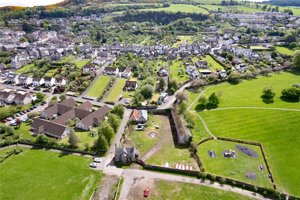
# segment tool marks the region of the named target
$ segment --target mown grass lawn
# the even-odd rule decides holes
[[[28,64],[24,66],[17,70],[16,71],[16,72],[21,74],[25,74],[30,73],[28,72],[34,68],[36,68],[34,63],[30,64]]]
[[[0,199],[11,200],[25,200],[29,199],[34,200],[46,199],[44,200],[61,199],[89,199],[96,185],[100,180],[102,176],[100,172],[89,169],[89,165],[91,159],[79,156],[65,155],[53,152],[42,150],[36,150],[24,148],[24,150],[21,154],[12,156],[0,164],[1,186],[0,195]]]
[[[204,59],[205,60],[206,60],[211,70],[214,72],[218,70],[220,70],[224,69],[222,65],[221,65],[216,61],[215,60],[212,56],[208,55],[206,55]]]
[[[105,100],[105,101],[110,102],[116,102],[120,96],[121,94],[122,96],[123,89],[125,85],[126,79],[121,78],[117,78],[119,79],[116,79],[115,84],[114,82],[113,88],[111,88],[110,92],[106,99]]]
[[[279,52],[281,54],[291,56],[294,54],[294,51],[287,48],[288,47],[276,46],[275,48],[277,52]]]
[[[142,9],[142,11],[159,11],[176,12],[195,13],[209,14],[208,13],[208,11],[204,9],[193,5],[183,4],[171,4],[170,7],[160,8],[146,9]]]
[[[100,76],[87,92],[87,96],[96,97],[97,97],[101,96],[104,91],[105,87],[106,87],[110,80],[110,77],[108,76]]]
[[[201,144],[197,147],[199,156],[204,165],[206,172],[216,174],[223,176],[232,178],[237,180],[241,180],[248,183],[264,187],[272,188],[271,180],[267,178],[268,172],[260,149],[258,146],[241,144],[238,145],[246,146],[252,149],[258,154],[257,158],[250,157],[242,153],[235,148],[235,144],[239,144],[238,143],[224,141],[218,140],[211,140]],[[224,150],[228,150],[230,149],[234,150],[237,154],[237,158],[225,158],[222,153]],[[252,180],[245,177],[246,172],[251,172],[256,174],[256,180]],[[211,158],[208,153],[209,150],[213,150],[216,154],[216,158]],[[264,166],[264,170],[259,170],[259,166],[260,164]]]
[[[279,74],[273,74],[269,77],[260,77],[256,79],[244,81],[238,85],[234,85],[227,83],[214,86],[207,87],[205,91],[205,95],[208,96],[212,93],[215,92],[220,95],[220,103],[219,107],[234,107],[249,106],[266,107],[289,108],[300,108],[300,103],[292,103],[281,100],[281,91],[285,88],[291,87],[295,83],[300,83],[300,71],[296,71],[292,73],[288,72],[282,72]],[[264,103],[261,98],[262,92],[265,87],[272,87],[276,94],[274,98],[274,103],[268,104]]]
[[[149,199],[153,199],[154,200],[158,199],[171,200],[180,200],[184,199],[193,200],[212,200],[216,199],[229,200],[248,200],[253,199],[246,196],[232,192],[222,190],[213,188],[212,187],[202,186],[193,184],[173,182],[169,182],[161,180],[156,180],[155,183],[155,189],[150,192]]]
[[[177,47],[186,42],[189,44],[193,43],[192,42],[192,40],[193,36],[187,35],[179,35],[181,36],[177,36],[177,40],[178,39],[180,40],[173,44],[174,47]]]
[[[300,143],[300,137],[299,133],[300,127],[300,112],[289,111],[271,110],[239,109],[237,110],[224,110],[206,111],[198,113],[203,117],[211,132],[217,136],[220,136],[233,138],[261,142],[263,145],[267,155],[271,169],[275,178],[275,182],[283,192],[284,190],[291,194],[300,196],[299,186],[300,184],[300,174],[296,166],[300,166],[300,151],[298,147]]]

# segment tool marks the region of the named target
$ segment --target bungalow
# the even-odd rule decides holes
[[[25,94],[17,93],[14,98],[13,101],[15,104],[20,105],[27,105],[27,104],[31,103],[32,99],[30,94],[26,93]]]
[[[168,71],[165,67],[161,67],[158,71],[158,76],[163,77],[169,76],[168,75]]]
[[[135,91],[136,90],[138,86],[137,81],[126,81],[125,85],[123,89],[125,91]]]
[[[51,77],[45,77],[44,79],[44,83],[46,87],[52,87],[55,83],[55,81],[56,83],[55,78]]]
[[[147,122],[148,118],[148,114],[147,110],[133,110],[131,114],[130,119],[131,120],[137,123],[143,123]]]
[[[19,84],[22,85],[27,86],[31,84],[32,84],[32,77],[24,75],[20,75],[18,79]]]
[[[33,77],[32,81],[32,85],[35,87],[40,87],[43,83],[44,85],[44,78]]]
[[[38,118],[33,121],[31,129],[34,133],[39,134],[43,133],[49,136],[54,137],[58,139],[62,139],[68,135],[73,131],[74,131],[73,128],[68,127],[60,124],[53,123],[53,122]]]
[[[104,72],[105,74],[110,75],[117,75],[119,73],[119,69],[117,68],[109,67],[105,67]]]

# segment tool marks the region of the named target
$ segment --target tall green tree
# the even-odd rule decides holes
[[[74,148],[78,147],[79,140],[77,136],[76,136],[74,131],[71,131],[70,135],[69,136],[68,142],[71,147]]]
[[[106,119],[105,122],[104,120],[100,126],[99,125],[98,131],[98,135],[100,135],[98,136],[103,135],[106,139],[109,144],[114,136],[114,131],[112,127],[110,125]]]
[[[293,63],[295,66],[296,67],[299,69],[300,69],[300,50],[296,50],[298,51],[295,51],[293,58]]]
[[[117,132],[118,128],[120,124],[120,119],[116,114],[110,113],[108,115],[108,121],[112,128],[113,128],[114,132]]]

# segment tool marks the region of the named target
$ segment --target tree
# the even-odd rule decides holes
[[[116,114],[121,120],[123,117],[124,113],[124,109],[122,105],[120,104],[116,105],[111,111],[111,113]]]
[[[228,82],[234,84],[238,84],[240,82],[241,74],[237,72],[231,72],[231,73],[228,78]]]
[[[181,102],[179,106],[179,113],[181,114],[185,113],[185,112],[187,108],[187,104],[185,102]]]
[[[43,134],[39,134],[36,138],[36,143],[44,145],[48,144],[49,140],[49,138],[45,135]]]
[[[195,109],[196,109],[197,112],[202,111],[206,108],[207,98],[207,97],[203,95],[201,96],[200,97],[198,101],[198,104]]]
[[[13,128],[9,126],[6,127],[6,131],[5,135],[7,136],[14,135],[15,132]]]
[[[295,51],[293,58],[293,63],[295,66],[296,67],[299,69],[300,69],[300,50],[296,50],[298,51]]]
[[[37,102],[38,100],[40,102],[44,100],[45,95],[39,92],[40,93],[36,93]]]
[[[77,136],[76,136],[74,131],[71,131],[69,137],[68,142],[70,146],[70,147],[75,148],[79,147],[78,146],[79,140]]]
[[[164,88],[166,84],[163,78],[161,78],[159,79],[158,88],[159,92],[160,91],[164,90]]]
[[[206,109],[212,109],[217,108],[220,102],[219,98],[216,94],[215,92],[213,93],[209,96],[208,101],[206,105]]]
[[[295,87],[290,87],[292,88],[287,88],[282,90],[281,94],[282,94],[281,98],[287,101],[298,102],[299,102],[300,94],[300,89]]]
[[[110,125],[106,119],[105,122],[104,120],[100,126],[99,126],[98,130],[98,134],[99,136],[102,135],[104,136],[108,143],[110,143],[112,138],[114,137],[114,131],[112,127]]]
[[[154,90],[152,85],[148,84],[143,86],[142,85],[141,91],[140,91],[144,98],[147,99],[151,98],[153,94]]]
[[[290,44],[294,42],[297,42],[297,36],[296,38],[295,34],[289,34],[285,36],[285,42],[288,44]]]
[[[272,103],[274,102],[273,98],[275,97],[275,93],[273,89],[269,87],[267,87],[263,89],[263,95],[260,97],[264,100],[262,101],[266,103],[270,104],[268,103]]]
[[[168,86],[168,91],[172,94],[176,93],[175,92],[178,88],[178,82],[174,79],[173,79],[169,81]]]
[[[106,139],[103,135],[99,135],[99,137],[96,141],[94,145],[94,148],[99,149],[102,151],[107,151],[109,147],[109,145]]]
[[[117,131],[120,124],[120,118],[116,115],[112,113],[109,113],[108,116],[108,121],[111,126],[115,132]]]
[[[184,92],[179,92],[175,95],[177,100],[179,103],[184,101],[188,101],[189,98],[187,94],[183,91]]]
[[[61,102],[62,101],[63,101],[67,99],[66,95],[62,94],[61,94],[59,98]]]

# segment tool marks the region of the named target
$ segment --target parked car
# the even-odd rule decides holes
[[[124,101],[125,104],[130,104],[130,100],[129,99],[125,99],[125,103]]]
[[[30,119],[26,117],[22,119],[22,122],[26,122]]]
[[[140,131],[144,130],[144,125],[140,124],[138,124],[136,128],[135,129],[135,130]]]
[[[5,119],[4,119],[3,118],[2,123],[5,123],[9,120]]]
[[[9,121],[12,121],[13,119],[14,118],[10,117],[5,120]]]
[[[90,167],[93,168],[97,168],[98,165],[99,164],[94,162],[90,164]]]
[[[96,163],[101,163],[102,161],[102,159],[98,157],[97,157],[92,160]]]
[[[19,117],[21,116],[20,113],[18,113],[14,116]]]
[[[145,188],[144,193],[144,197],[148,197],[150,192],[150,190],[147,186],[147,188]]]

